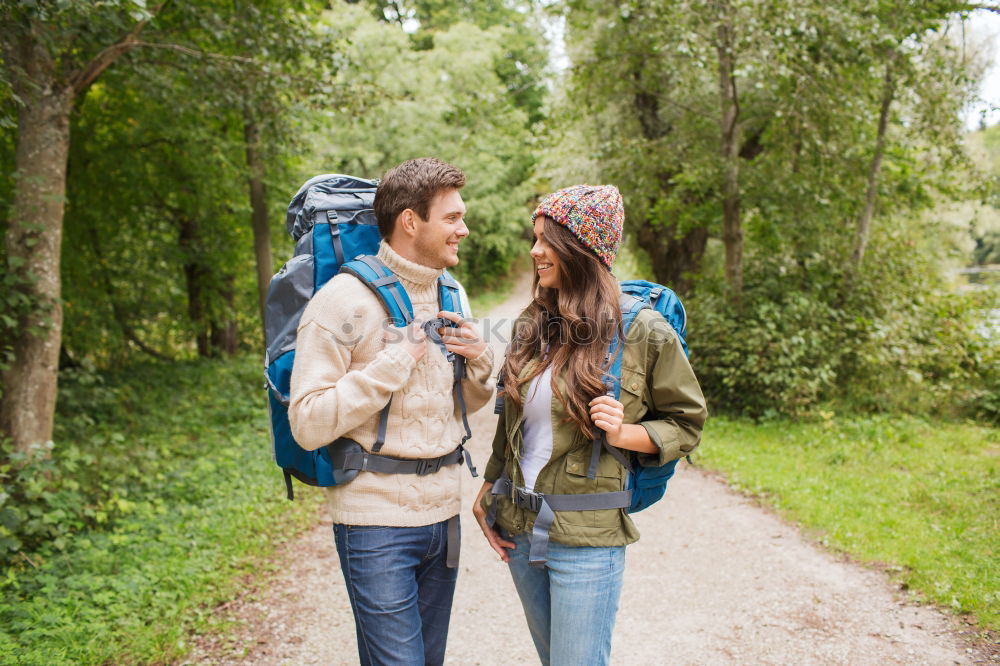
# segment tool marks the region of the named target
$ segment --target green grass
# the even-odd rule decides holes
[[[1000,547],[1000,430],[976,425],[925,421],[909,417],[837,418],[827,413],[816,423],[770,422],[761,423],[717,417],[709,422],[700,456],[705,465],[723,472],[733,486],[757,496],[786,516],[817,532],[822,543],[864,562],[882,564],[906,587],[943,606],[974,615],[985,629],[1000,630]]]
[[[318,494],[302,492],[295,503],[285,500],[282,476],[271,460],[259,358],[232,361],[136,366],[114,376],[67,386],[53,459],[56,471],[89,487],[90,502],[100,515],[81,529],[68,532],[60,538],[61,549],[53,542],[15,559],[0,582],[0,663],[51,664],[166,663],[184,656],[194,633],[218,628],[213,607],[240,592],[244,575],[268,569],[267,556],[279,545],[315,521]],[[60,451],[77,450],[72,458],[85,464],[70,465]],[[126,475],[126,467],[142,471]]]

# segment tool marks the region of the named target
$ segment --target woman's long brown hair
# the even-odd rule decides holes
[[[593,437],[589,401],[605,393],[604,376],[608,366],[608,351],[615,334],[621,332],[620,291],[618,283],[606,266],[569,231],[546,216],[544,222],[544,237],[559,259],[559,289],[540,288],[536,270],[533,285],[534,300],[522,313],[516,324],[512,342],[504,364],[505,397],[521,407],[520,387],[551,366],[552,371],[552,390],[568,414],[568,421],[574,422],[587,438]],[[525,377],[520,376],[526,365],[536,356],[542,360]],[[559,391],[556,378],[561,378],[568,389],[568,396]]]

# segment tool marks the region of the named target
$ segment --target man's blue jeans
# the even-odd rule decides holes
[[[448,520],[420,527],[356,526],[339,524],[333,526],[337,549],[355,619],[360,662],[363,666],[400,665],[411,666],[417,664],[438,665],[443,663],[458,568],[446,567]]]
[[[523,607],[531,635],[543,666],[574,666],[583,664],[594,666],[609,663],[612,635],[624,574],[625,547],[575,547],[549,542],[545,568],[533,568],[528,564],[529,534],[519,534],[511,538],[517,547],[510,551],[509,568]]]

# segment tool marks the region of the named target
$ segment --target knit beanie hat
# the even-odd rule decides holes
[[[624,220],[624,206],[619,190],[613,185],[590,186],[586,185],[577,185],[558,190],[542,199],[532,216],[532,223],[540,214],[549,217],[566,228],[610,269],[620,245]]]

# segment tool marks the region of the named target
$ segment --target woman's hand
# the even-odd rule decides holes
[[[657,453],[658,449],[649,436],[648,431],[640,424],[623,424],[624,409],[622,403],[608,396],[600,396],[590,402],[590,416],[595,426],[606,432],[608,443],[621,449],[652,454]]]
[[[506,549],[511,549],[515,548],[515,544],[502,538],[497,530],[488,524],[486,518],[486,512],[481,505],[482,498],[491,490],[493,482],[484,482],[473,505],[473,513],[489,544],[500,556],[501,560],[505,563],[509,561],[509,555]]]
[[[486,350],[486,344],[480,337],[479,332],[470,320],[464,319],[456,313],[445,311],[438,312],[438,317],[449,320],[459,325],[455,327],[445,327],[437,329],[447,350],[460,355],[470,360],[477,358]]]
[[[606,432],[608,443],[614,446],[618,445],[622,433],[624,409],[622,403],[609,396],[598,396],[589,403],[591,419],[595,426]]]

